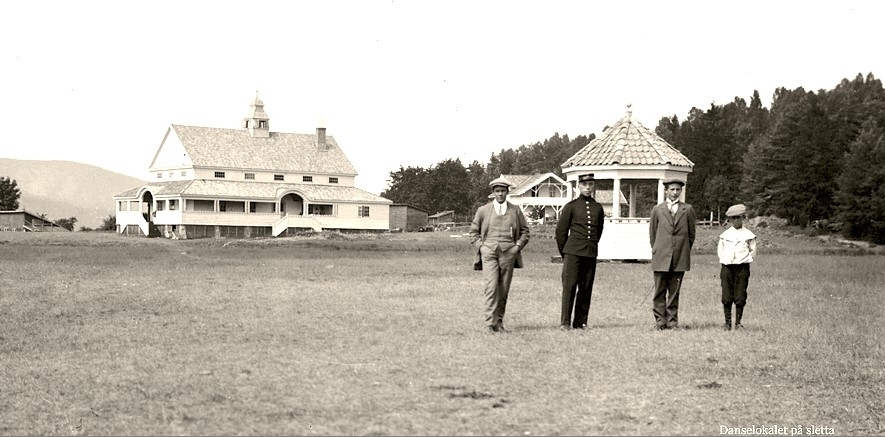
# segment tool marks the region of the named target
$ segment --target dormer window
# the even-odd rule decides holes
[[[258,123],[258,127],[261,128],[266,128],[267,126],[267,121],[265,120],[259,120]]]
[[[338,177],[329,177],[329,183],[332,184],[338,184],[339,182]]]
[[[215,171],[214,173],[214,177],[217,178],[225,178],[225,172],[221,171]]]
[[[275,174],[274,177],[274,181],[284,181],[284,175],[280,174]]]
[[[313,182],[313,180],[312,176],[303,176],[303,182]]]

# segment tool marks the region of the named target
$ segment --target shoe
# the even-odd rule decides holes
[[[725,323],[723,326],[723,330],[726,331],[731,331],[732,329],[732,327],[730,323]]]
[[[504,324],[499,324],[501,325],[497,325],[496,330],[500,333],[506,333],[510,332],[502,325]]]
[[[586,330],[587,326],[586,324],[580,324],[582,325],[575,326],[574,329],[585,330]]]
[[[743,328],[743,327],[740,323],[736,323],[738,324],[735,324],[734,329],[737,330],[742,330]]]
[[[661,324],[656,324],[655,326],[655,330],[659,330],[661,331],[666,330],[669,328],[665,325]]]
[[[571,327],[568,325],[567,325],[564,324],[559,327],[560,331],[567,331],[571,330]]]
[[[678,324],[669,324],[668,326],[667,324],[667,329],[678,329]]]
[[[487,331],[490,333],[497,333],[498,331],[497,327],[493,325],[488,325],[487,327]]]

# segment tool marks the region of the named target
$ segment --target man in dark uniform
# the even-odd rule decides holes
[[[563,286],[560,329],[564,331],[571,329],[586,329],[596,269],[598,250],[598,243],[602,235],[604,223],[604,212],[602,206],[591,197],[595,194],[594,174],[579,175],[578,182],[580,196],[566,204],[563,208],[555,232],[555,237],[559,251],[563,259],[562,282]]]

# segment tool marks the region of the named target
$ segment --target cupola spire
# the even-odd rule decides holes
[[[242,127],[248,130],[249,134],[253,137],[262,138],[269,138],[269,118],[264,110],[264,103],[258,98],[258,91],[257,91],[254,99],[250,105],[250,109],[246,116],[243,120]]]

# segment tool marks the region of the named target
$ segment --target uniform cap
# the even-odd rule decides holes
[[[593,182],[594,180],[594,174],[590,173],[586,174],[583,174],[578,177],[578,182]]]

